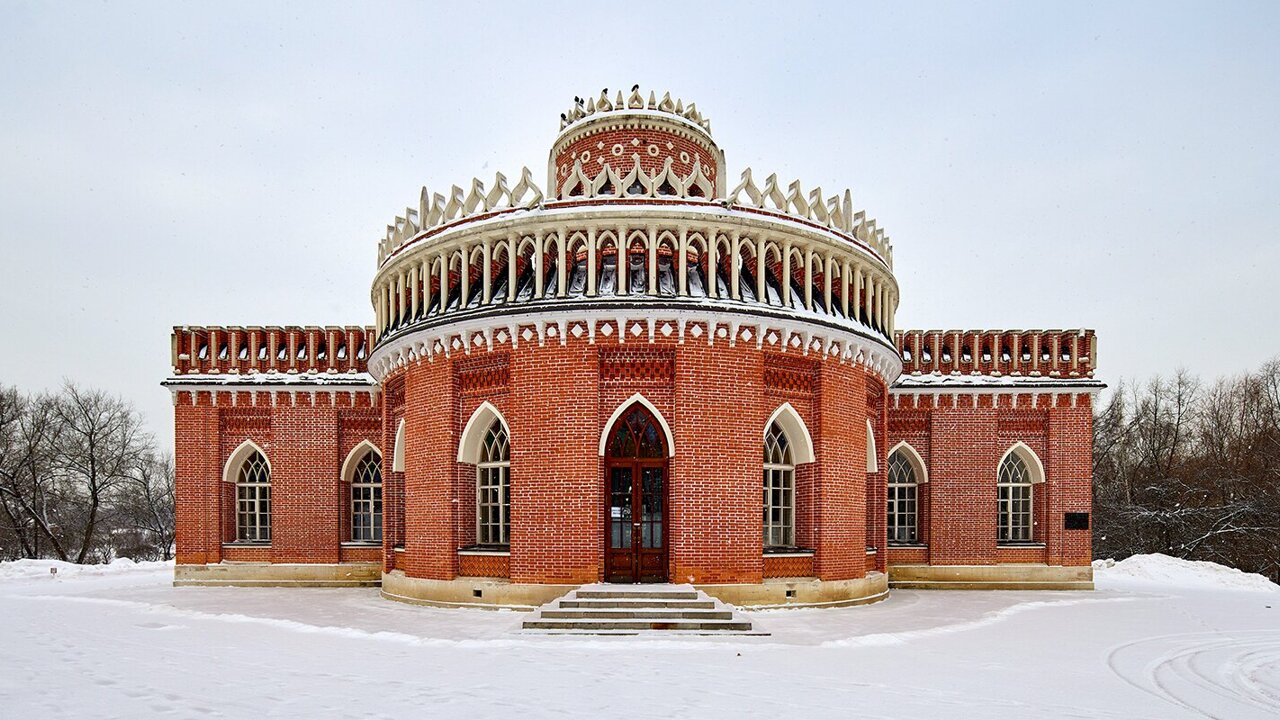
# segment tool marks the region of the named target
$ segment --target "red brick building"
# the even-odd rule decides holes
[[[849,192],[831,195],[743,172],[733,188],[709,123],[693,105],[632,91],[579,102],[562,118],[543,186],[530,173],[419,196],[381,239],[370,299],[375,322],[371,327],[175,327],[171,389],[176,414],[178,584],[381,584],[386,597],[427,603],[533,605],[590,582],[690,582],[729,602],[758,605],[855,603],[880,599],[891,586],[1090,588],[1091,416],[1097,343],[1092,331],[901,331],[895,326],[899,292],[885,232],[852,205]]]

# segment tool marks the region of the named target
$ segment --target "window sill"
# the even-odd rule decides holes
[[[462,548],[457,551],[458,555],[471,556],[510,556],[510,551],[509,546],[495,546],[491,547],[479,546],[471,546],[473,547]]]
[[[889,543],[888,548],[889,550],[900,549],[926,549],[929,547],[927,543]]]
[[[1020,549],[1042,549],[1046,547],[1045,543],[1041,542],[997,542],[997,548]]]
[[[763,557],[813,557],[815,554],[815,550],[802,548],[766,548],[763,552]]]
[[[346,548],[382,548],[382,543],[378,541],[345,541],[340,543],[340,546]]]
[[[222,548],[270,548],[272,543],[268,542],[234,541],[236,542],[226,542],[222,543]]]

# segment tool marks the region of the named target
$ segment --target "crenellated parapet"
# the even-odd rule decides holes
[[[488,189],[480,179],[473,179],[466,190],[456,185],[452,186],[447,195],[430,192],[426,186],[421,188],[417,207],[408,207],[387,226],[385,235],[378,243],[378,263],[381,267],[388,258],[408,242],[420,239],[420,235],[460,223],[476,220],[494,213],[519,209],[539,209],[544,203],[543,191],[533,180],[531,171],[527,167],[522,170],[519,181],[509,187],[507,177],[501,172],[496,173],[493,184]]]
[[[218,326],[174,327],[171,339],[173,372],[175,376],[201,375],[312,374],[347,374],[367,372],[367,358],[371,348],[373,328],[353,326],[278,326],[256,327]]]
[[[757,213],[802,221],[835,233],[853,243],[871,251],[892,270],[893,248],[883,229],[862,210],[854,210],[851,190],[825,197],[821,186],[806,192],[798,179],[784,186],[773,173],[758,186],[750,168],[743,171],[740,182],[725,197],[713,198],[714,185],[697,160],[685,176],[675,172],[669,159],[659,173],[646,173],[638,156],[633,156],[627,169],[621,172],[605,162],[594,175],[588,175],[580,161],[576,161],[571,172],[547,199],[527,167],[522,170],[519,182],[509,187],[505,174],[497,173],[491,188],[479,179],[473,179],[466,190],[455,184],[446,195],[421,189],[418,208],[409,207],[388,226],[384,238],[379,241],[379,267],[406,245],[423,240],[443,230],[519,210],[543,210],[595,202],[659,200],[701,203],[729,210]]]
[[[902,359],[904,377],[918,375],[1067,378],[1092,378],[1096,367],[1097,341],[1093,329],[1066,330],[909,330],[896,333],[895,342]]]
[[[710,122],[696,107],[696,103],[690,103],[686,106],[681,98],[672,100],[670,93],[666,91],[660,100],[654,91],[650,91],[646,100],[636,84],[625,98],[622,91],[618,90],[612,99],[607,88],[603,90],[597,98],[575,98],[575,104],[566,112],[560,115],[560,131],[564,130],[584,119],[609,113],[642,110],[660,112],[684,119],[710,133]]]

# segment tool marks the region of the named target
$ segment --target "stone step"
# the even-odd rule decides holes
[[[582,635],[645,635],[654,636],[685,635],[719,635],[723,636],[764,635],[769,633],[755,630],[752,622],[745,619],[732,606],[723,604],[689,585],[613,585],[597,583],[581,587],[564,597],[547,604],[522,623],[522,631],[535,634]]]
[[[761,637],[770,636],[768,632],[754,630],[746,631],[716,630],[592,630],[566,629],[542,629],[540,630],[524,630],[523,633],[550,636],[641,637],[647,636],[660,638],[683,637],[729,637],[733,638],[748,637]]]
[[[683,631],[752,631],[752,625],[749,621],[715,620],[529,620],[524,622],[524,628],[534,630],[623,631],[660,630]]]
[[[696,600],[700,598],[697,590],[579,590],[574,592],[575,599],[637,599],[660,600]]]
[[[678,610],[641,608],[628,610],[616,609],[543,609],[540,614],[543,619],[632,619],[655,620],[682,619],[713,620],[733,620],[732,610]]]
[[[716,606],[714,600],[687,600],[599,599],[589,600],[565,599],[558,603],[559,608],[603,609],[628,609],[643,608],[666,609],[686,609],[691,610],[712,609]]]

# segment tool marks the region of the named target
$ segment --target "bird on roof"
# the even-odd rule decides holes
[[[640,86],[639,84],[635,84],[634,86],[633,84],[632,92],[638,91],[638,90]]]

